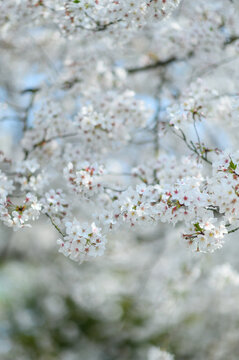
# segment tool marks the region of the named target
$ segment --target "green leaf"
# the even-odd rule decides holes
[[[235,165],[231,159],[229,166],[230,169],[235,170],[236,170],[237,166],[237,165],[236,163]]]
[[[203,232],[203,230],[200,226],[199,223],[195,223],[194,226],[195,230],[199,232]]]

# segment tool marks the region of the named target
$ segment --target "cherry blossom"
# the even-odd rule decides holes
[[[18,127],[18,151],[7,156],[0,151],[0,217],[4,224],[16,230],[30,225],[41,216],[59,233],[62,253],[81,262],[85,258],[103,254],[107,238],[113,236],[121,229],[134,233],[147,226],[152,228],[165,223],[172,227],[183,226],[181,243],[198,252],[211,252],[222,247],[229,234],[236,231],[239,226],[239,197],[237,137],[234,132],[238,122],[238,91],[236,81],[225,76],[226,66],[232,69],[238,56],[237,5],[226,0],[213,4],[201,0],[196,4],[177,0],[129,1],[54,1],[50,0],[36,1],[25,0],[3,4],[0,19],[2,32],[0,43],[4,50],[0,61],[3,67],[1,82],[6,99],[1,101],[1,120],[14,122]],[[77,255],[75,234],[71,228],[84,239]],[[81,236],[82,228],[86,231],[87,237]]]
[[[60,239],[57,241],[60,246],[59,252],[63,253],[65,256],[69,256],[72,260],[81,262],[89,257],[94,257],[102,255],[104,252],[106,241],[105,237],[101,233],[101,229],[99,228],[93,223],[91,225],[87,224],[81,224],[75,219],[71,222],[66,222],[66,236],[64,236],[64,240]]]

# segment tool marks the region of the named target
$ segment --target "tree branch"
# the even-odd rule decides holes
[[[137,72],[150,70],[155,69],[159,67],[163,67],[168,65],[174,62],[182,61],[186,59],[179,59],[173,56],[165,60],[159,60],[154,63],[139,67],[131,68],[126,69],[129,74],[135,73]]]
[[[138,67],[125,69],[130,74],[139,72],[144,71],[146,71],[162,67],[167,66],[173,63],[178,62],[184,61],[194,56],[196,52],[192,51],[188,53],[188,55],[184,58],[178,58],[175,56],[173,56],[165,60],[159,60],[153,63]],[[239,40],[239,35],[233,35],[227,39],[224,43],[224,47],[231,44],[236,41]]]

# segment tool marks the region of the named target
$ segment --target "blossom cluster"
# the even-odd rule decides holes
[[[35,160],[37,159],[29,159],[31,160],[27,160],[19,162],[15,167],[17,175],[16,178],[16,183],[20,184],[21,191],[33,191],[39,193],[37,194],[41,193],[48,182],[48,178],[46,172],[42,169],[40,168],[40,164]]]
[[[238,176],[239,157],[238,152],[227,151],[215,153],[212,162],[212,172],[210,176],[203,176],[201,164],[191,158],[183,157],[179,163],[175,157],[163,155],[152,165],[138,167],[132,170],[132,175],[142,183],[118,192],[103,178],[103,168],[96,163],[82,162],[68,162],[63,171],[65,179],[69,186],[69,192],[76,193],[83,199],[96,199],[95,195],[100,195],[97,201],[103,206],[100,214],[96,215],[97,222],[107,231],[116,229],[120,225],[139,226],[145,224],[169,223],[174,225],[180,222],[185,222],[185,229],[182,236],[188,245],[195,251],[212,251],[223,246],[225,235],[233,231],[238,226],[239,214],[239,183]],[[14,181],[9,179],[1,171],[1,219],[5,225],[18,229],[22,227],[30,226],[29,221],[37,220],[41,213],[47,215],[57,230],[63,235],[66,227],[67,238],[63,237],[68,245],[73,243],[70,248],[76,243],[70,237],[74,235],[69,226],[81,227],[78,220],[71,221],[72,216],[67,195],[61,190],[49,189],[48,182],[41,182],[35,174],[40,165],[33,159],[23,161],[19,163]],[[20,184],[20,191],[33,191],[36,195],[28,192],[21,204],[15,202],[13,191]],[[88,237],[84,243],[94,245],[89,255],[94,253],[96,244],[100,240],[94,238],[90,243]],[[102,236],[98,226],[92,225],[94,229],[93,234]],[[106,245],[101,245],[98,254],[102,254]],[[82,260],[82,257],[75,256],[76,259]],[[87,236],[92,233],[87,230]],[[84,252],[84,258],[88,257]],[[39,182],[41,186],[36,186]]]
[[[79,30],[103,31],[112,25],[119,25],[120,29],[132,27],[131,28],[143,26],[149,21],[162,19],[169,15],[179,4],[181,0],[142,0],[138,1],[124,0],[125,1],[103,0],[98,1],[90,0],[55,0],[33,0],[15,1],[13,0],[1,8],[0,26],[4,24],[7,32],[10,28],[16,26],[18,22],[25,18],[30,22],[37,22],[41,19],[47,22],[51,20],[60,27],[62,31],[69,33]]]
[[[238,225],[239,214],[238,213],[238,189],[239,189],[237,169],[239,158],[237,153],[232,154],[226,152],[215,155],[213,165],[213,172],[211,177],[194,176],[185,172],[186,176],[176,179],[171,183],[166,183],[162,176],[162,184],[158,185],[150,185],[142,184],[121,193],[113,203],[113,216],[108,212],[100,216],[100,219],[106,221],[111,229],[120,221],[135,226],[136,224],[164,222],[170,223],[174,225],[179,222],[185,222],[186,227],[182,236],[190,247],[195,251],[212,251],[223,246],[225,235]],[[170,175],[168,179],[170,182]]]
[[[74,167],[73,163],[68,163],[66,168],[64,168],[64,175],[68,182],[70,187],[74,192],[87,196],[93,196],[99,192],[102,187],[101,180],[103,172],[103,169],[96,164],[91,165],[87,162],[81,163],[78,162]]]
[[[24,227],[31,227],[30,221],[34,221],[38,219],[40,215],[41,206],[36,196],[31,193],[27,193],[24,201],[19,204],[13,203],[8,197],[4,204],[0,204],[0,218],[4,225],[11,227],[16,231],[17,230]]]
[[[109,25],[119,24],[120,28],[127,27],[138,27],[146,24],[147,21],[157,20],[165,17],[179,5],[180,0],[162,0],[126,1],[118,0],[120,1],[106,0],[95,1],[83,0],[76,0],[74,1],[65,1],[64,8],[65,6],[65,15],[68,21],[64,26],[64,31],[68,26],[68,30],[76,29],[78,28],[105,30]]]
[[[31,151],[38,147],[43,146],[51,141],[63,136],[74,133],[75,131],[75,127],[72,121],[65,119],[64,114],[59,102],[49,101],[49,100],[44,104],[43,104],[39,110],[35,112],[34,117],[34,126],[25,132],[24,136],[21,143],[23,147],[26,151]]]
[[[45,151],[45,156],[61,154],[61,144],[64,139],[79,137],[81,142],[81,148],[83,150],[85,160],[88,153],[90,157],[93,151],[103,153],[110,148],[130,140],[133,130],[144,127],[151,114],[151,110],[146,107],[143,100],[137,99],[134,92],[129,90],[122,93],[116,92],[101,94],[91,94],[92,97],[84,98],[82,101],[84,105],[73,119],[65,114],[60,102],[55,100],[49,101],[41,106],[41,108],[35,112],[34,122],[34,126],[27,130],[24,135],[21,142],[23,148],[26,154],[26,158],[30,157],[33,153],[38,153],[39,162],[42,158]],[[63,153],[65,152],[63,147]]]
[[[134,92],[129,90],[122,93],[114,92],[103,94],[90,94],[90,99],[86,99],[85,102],[90,102],[90,105],[85,105],[77,115],[74,122],[79,126],[79,131],[87,147],[89,148],[97,146],[97,151],[103,151],[107,145],[111,147],[116,146],[118,142],[130,141],[130,136],[133,130],[144,127],[150,116],[150,110],[146,108],[144,101],[136,98]]]
[[[187,177],[202,178],[202,164],[197,161],[192,157],[185,156],[180,159],[177,159],[176,156],[162,153],[158,158],[153,160],[146,163],[141,164],[136,167],[132,169],[132,175],[141,179],[144,183],[149,184],[156,182],[162,185],[169,184],[173,185],[176,181]]]
[[[91,225],[82,223],[84,224],[79,223],[75,218],[72,222],[66,222],[65,226],[66,228],[66,234],[63,240],[61,238],[57,241],[60,248],[60,252],[67,256],[71,259],[75,261],[81,262],[90,257],[94,257],[99,256],[103,254],[105,249],[106,239],[101,233],[101,229],[99,228],[93,223]]]
[[[219,94],[213,89],[208,88],[204,86],[202,80],[198,79],[196,82],[191,84],[189,88],[185,91],[181,97],[180,101],[167,109],[169,121],[169,124],[176,129],[185,129],[189,125],[202,120],[208,117],[210,112],[211,104],[210,100]]]
[[[46,214],[54,219],[55,223],[59,223],[60,221],[61,220],[67,218],[68,215],[69,217],[69,205],[66,199],[65,195],[61,189],[51,189],[43,195],[45,196],[43,197],[39,200],[42,208],[42,213]]]

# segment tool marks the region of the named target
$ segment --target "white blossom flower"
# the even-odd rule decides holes
[[[80,262],[84,261],[90,257],[94,257],[99,256],[103,254],[105,249],[106,239],[101,233],[101,229],[99,228],[93,223],[91,225],[87,224],[81,224],[75,219],[72,220],[74,221],[66,223],[66,235],[64,238],[64,240],[60,239],[57,242],[60,246],[59,252],[63,253],[65,256],[69,256],[72,260]]]

